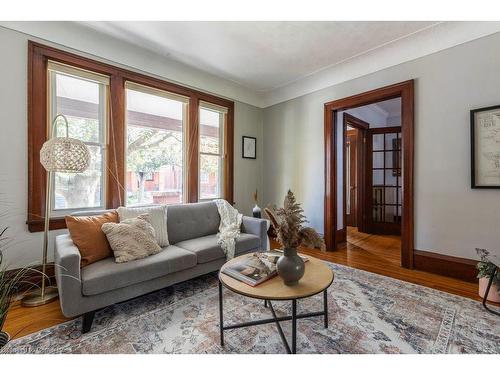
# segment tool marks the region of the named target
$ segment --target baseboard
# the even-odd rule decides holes
[[[338,229],[335,234],[336,236],[336,242],[339,243],[345,242],[347,239],[347,228],[341,228],[343,229]]]
[[[445,276],[451,277],[470,282],[478,282],[476,277],[477,273],[476,267],[477,261],[469,259],[444,255],[426,251],[414,250],[414,268],[418,270],[429,272]]]
[[[34,290],[36,287],[33,285],[41,285],[42,275],[41,273],[42,267],[41,265],[32,267],[33,271],[28,271],[24,277],[22,282],[19,286],[19,292],[24,292],[29,289]],[[56,285],[54,268],[54,264],[51,263],[46,266],[46,270],[45,274],[49,279],[51,285]],[[6,271],[6,275],[8,279],[12,278],[15,273],[20,271],[22,269],[14,269]]]

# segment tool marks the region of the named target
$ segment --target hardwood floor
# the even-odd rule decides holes
[[[22,307],[19,300],[12,304],[6,319],[4,326],[4,330],[10,335],[12,339],[18,338],[29,334],[61,323],[70,320],[62,315],[58,299],[48,304],[37,307]]]
[[[374,235],[359,233],[356,228],[348,228],[348,242],[334,252],[322,252],[317,249],[302,248],[300,252],[322,259],[387,276],[470,298],[480,300],[477,294],[478,288],[477,284],[420,271],[404,269],[400,265],[400,236]],[[4,328],[14,339],[69,320],[62,315],[58,300],[44,306],[28,308],[21,306],[19,302],[15,302],[10,309]],[[278,247],[277,243],[272,242],[272,247]]]
[[[399,236],[385,235],[375,235],[363,233],[359,233],[356,228],[348,227],[347,234],[347,243],[344,243],[337,251],[331,252],[322,252],[317,249],[313,249],[301,248],[302,252],[316,257],[325,260],[337,263],[402,280],[473,299],[479,300],[477,283],[472,283],[422,271],[405,269],[401,267],[401,256],[400,252],[401,241]]]

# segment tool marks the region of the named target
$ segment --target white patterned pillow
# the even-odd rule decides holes
[[[135,218],[139,215],[144,214],[149,214],[150,222],[153,227],[155,231],[155,237],[159,246],[164,247],[169,245],[167,229],[167,206],[163,205],[157,205],[159,206],[135,207],[119,207],[117,210],[119,217],[120,222],[127,219]]]
[[[156,254],[160,252],[161,248],[157,243],[155,237],[155,232],[153,227],[149,221],[150,219],[148,214],[144,214],[132,219],[126,219],[118,223],[104,223],[101,228],[107,238],[115,257],[116,263],[121,263],[144,258],[148,256]]]

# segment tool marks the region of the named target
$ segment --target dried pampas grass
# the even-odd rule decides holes
[[[278,242],[285,248],[296,248],[301,245],[309,247],[319,248],[323,250],[325,249],[324,241],[318,233],[311,227],[304,227],[303,225],[307,221],[303,214],[303,210],[299,203],[297,203],[293,192],[289,190],[284,200],[283,208],[267,207],[263,210],[268,216],[277,235]]]

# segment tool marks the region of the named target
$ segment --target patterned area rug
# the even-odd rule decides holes
[[[329,289],[329,329],[324,329],[322,317],[298,320],[297,353],[500,353],[500,318],[483,310],[479,302],[390,278],[335,264],[329,264],[335,273],[335,281]],[[225,331],[225,347],[220,347],[218,324],[218,292],[216,274],[210,274],[133,300],[112,306],[97,313],[91,333],[81,335],[81,318],[58,325],[10,342],[4,349],[3,353],[285,353],[284,349],[274,324]],[[270,312],[261,301],[249,299],[225,290],[225,324],[270,317]],[[298,301],[298,312],[322,310],[321,295]],[[278,314],[290,314],[290,303],[274,302]],[[282,326],[287,337],[291,334],[291,322],[283,322]]]

